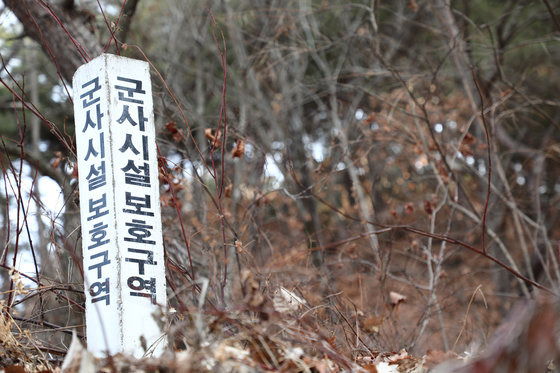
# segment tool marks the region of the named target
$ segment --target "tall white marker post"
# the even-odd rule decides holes
[[[161,320],[157,320],[158,309],[166,306],[166,289],[159,192],[158,170],[149,63],[108,54],[103,54],[78,69],[73,78],[74,106],[78,164],[82,238],[86,303],[86,321],[88,349],[98,356],[123,352],[139,357],[144,355],[146,348],[156,354],[161,353],[166,344],[161,325]]]

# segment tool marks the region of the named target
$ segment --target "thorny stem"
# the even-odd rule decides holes
[[[225,218],[222,203],[222,196],[224,188],[225,168],[225,157],[227,133],[227,116],[225,108],[226,103],[227,61],[227,50],[225,42],[225,38],[222,30],[217,24],[211,11],[207,9],[211,18],[213,27],[213,38],[220,55],[223,72],[223,81],[220,111],[216,133],[216,137],[210,151],[213,171],[213,174],[211,173],[216,185],[218,208],[221,228],[223,252],[224,258],[224,268],[222,281],[220,285],[220,293],[222,304],[225,305],[225,289],[228,271],[228,252],[226,240],[225,225]],[[216,173],[215,162],[213,154],[216,147],[216,143],[219,139],[220,129],[223,121],[223,131],[221,147],[221,171],[219,181]],[[222,42],[222,49],[220,46],[217,39],[215,31],[216,26],[219,30]]]

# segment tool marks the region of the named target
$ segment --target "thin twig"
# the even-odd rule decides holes
[[[484,113],[484,100],[482,95],[482,91],[479,84],[478,80],[475,75],[473,70],[471,69],[472,77],[477,89],[478,94],[479,94],[481,109],[480,113],[486,137],[487,144],[488,162],[488,175],[487,192],[486,199],[482,216],[482,249],[485,254],[487,250],[485,242],[486,225],[486,221],[487,213],[491,190],[492,163],[491,150],[491,145],[488,127]]]
[[[454,353],[458,342],[466,326],[467,321],[471,306],[474,300],[474,298],[477,292],[480,292],[486,304],[486,299],[485,301],[484,295],[480,289],[482,288],[482,285],[478,285],[477,287],[471,296],[468,305],[462,325],[461,329],[455,341],[451,350],[452,353]]]

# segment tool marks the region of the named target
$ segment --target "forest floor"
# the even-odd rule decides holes
[[[154,372],[256,372],[271,371],[294,372],[488,372],[558,372],[560,352],[558,345],[558,321],[560,314],[556,298],[535,293],[532,300],[518,300],[498,295],[492,284],[492,268],[490,264],[471,255],[463,255],[444,276],[444,284],[438,291],[440,311],[426,309],[426,292],[389,279],[382,285],[369,269],[368,258],[349,246],[342,251],[349,261],[333,259],[330,265],[333,282],[327,283],[303,261],[291,258],[289,267],[273,261],[259,273],[243,270],[239,275],[238,302],[226,312],[210,307],[205,311],[192,307],[170,310],[169,350],[161,356],[138,359],[123,355],[102,359],[94,358],[83,346],[83,342],[75,334],[66,352],[57,355],[49,351],[43,336],[5,313],[0,319],[0,340],[3,349],[0,353],[0,372],[42,371],[51,372],[139,371]],[[395,262],[406,267],[408,277],[421,270],[403,260]],[[369,294],[373,291],[386,292],[383,296]],[[422,317],[432,311],[436,316]],[[326,288],[328,296],[320,296]]]

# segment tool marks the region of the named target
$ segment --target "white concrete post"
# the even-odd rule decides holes
[[[166,306],[166,287],[159,193],[158,168],[149,63],[108,54],[103,54],[78,69],[73,78],[73,94],[79,178],[79,185],[86,307],[87,347],[97,356],[122,352],[141,357],[147,348],[157,354],[161,353],[166,344],[162,329],[163,323],[157,311]]]

